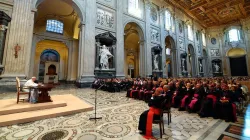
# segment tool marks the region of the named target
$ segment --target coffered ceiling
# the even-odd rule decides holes
[[[229,24],[238,21],[247,17],[250,15],[250,0],[165,0],[167,3],[183,11],[192,18],[201,24],[206,27],[216,26],[220,25]]]

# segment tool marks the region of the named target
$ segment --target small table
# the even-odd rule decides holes
[[[38,103],[49,102],[53,102],[51,99],[50,95],[49,95],[48,91],[52,91],[50,90],[56,86],[50,84],[46,84],[44,85],[40,85],[36,87],[40,93],[38,97]]]
[[[50,90],[55,87],[54,85],[50,84],[41,84],[43,85],[39,85],[36,87],[29,87],[30,91],[32,90],[30,89],[37,89],[40,94],[38,94],[38,99],[37,103],[52,102],[53,102],[51,99],[51,98],[48,91],[52,91]],[[29,96],[30,98],[30,95]]]

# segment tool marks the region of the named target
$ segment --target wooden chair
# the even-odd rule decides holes
[[[168,117],[168,126],[171,122],[171,100],[167,100],[165,106],[163,110],[163,114],[166,113],[167,113]]]
[[[24,103],[25,98],[21,98],[20,100],[20,95],[26,95],[26,94],[30,96],[29,92],[21,92],[20,81],[18,77],[16,77],[16,81],[17,95],[17,105],[18,103],[21,99]],[[28,101],[29,99],[31,97],[28,97]]]
[[[160,117],[160,119],[159,120],[155,120],[154,119],[153,124],[159,124],[160,132],[160,138],[162,138],[162,136],[164,133],[164,125],[163,114],[163,110],[166,104],[166,101],[168,100],[164,100],[161,106]]]

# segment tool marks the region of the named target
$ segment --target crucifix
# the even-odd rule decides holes
[[[15,52],[14,56],[15,54],[15,58],[18,58],[18,53],[21,49],[21,47],[17,44],[14,48]]]

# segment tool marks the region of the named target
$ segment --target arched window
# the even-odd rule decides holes
[[[240,33],[238,29],[231,29],[231,31],[230,29],[228,33],[229,41],[229,42],[233,42],[236,41],[236,42],[240,40]]]
[[[191,25],[188,25],[188,39],[193,41],[193,33]]]
[[[205,35],[206,34],[202,33],[202,42],[203,46],[206,46],[206,40]]]
[[[171,26],[172,26],[171,21],[171,15],[169,11],[165,11],[165,26],[167,30],[170,30]]]
[[[47,19],[46,30],[47,31],[56,33],[63,34],[63,26],[64,26],[62,22],[57,20],[50,20],[52,19],[48,20]]]
[[[139,4],[140,0],[128,0],[128,12],[133,15],[139,17],[141,16],[141,11],[139,7]]]

